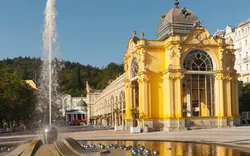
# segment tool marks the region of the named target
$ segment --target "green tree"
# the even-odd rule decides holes
[[[124,72],[123,68],[123,64],[119,64],[111,62],[107,66],[102,68],[94,67],[90,65],[82,65],[76,62],[64,61],[64,67],[59,73],[59,83],[60,89],[62,93],[67,93],[76,96],[86,96],[86,81],[88,81],[92,89],[103,89],[107,86],[109,81],[115,79]],[[26,80],[35,80],[35,82],[38,82],[39,76],[41,69],[42,62],[40,58],[20,57],[17,58],[0,60],[0,70],[3,69],[7,72],[12,73],[16,73],[21,79]]]
[[[9,124],[10,127],[14,122],[17,122],[21,120],[26,120],[31,118],[35,109],[36,99],[36,97],[31,87],[24,81],[19,77],[17,73],[14,73],[14,74],[6,72],[6,70],[0,70],[0,76],[1,74],[0,81],[0,117],[1,121],[6,120]]]
[[[82,86],[81,77],[80,68],[78,65],[75,70],[76,70],[75,73],[74,77],[75,79],[74,83],[75,81],[75,88],[80,89],[84,86]]]

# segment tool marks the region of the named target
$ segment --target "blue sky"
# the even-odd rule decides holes
[[[157,26],[161,13],[165,13],[174,6],[174,0],[105,0],[57,0],[56,6],[58,13],[57,21],[58,39],[60,46],[60,51],[63,59],[82,63],[100,67],[105,66],[111,62],[122,63],[127,44],[133,30],[135,30],[139,33],[143,31],[146,39],[156,39],[156,34]],[[21,56],[40,57],[42,54],[42,27],[44,20],[44,8],[47,0],[2,0],[0,3],[0,60],[7,57],[11,58]],[[250,5],[250,0],[242,0],[238,1],[234,0],[180,0],[180,7],[186,7],[196,14],[200,20],[204,21],[204,25],[212,34],[218,29],[224,29],[227,24],[235,26],[241,21],[250,17],[249,7]]]

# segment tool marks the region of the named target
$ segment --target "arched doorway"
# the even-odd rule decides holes
[[[190,52],[186,55],[186,56],[183,63],[183,66],[185,70],[185,76],[183,80],[183,86],[182,84],[183,94],[183,116],[186,117],[199,117],[214,116],[214,80],[214,67],[212,59],[208,53],[204,51],[200,50],[194,50]]]

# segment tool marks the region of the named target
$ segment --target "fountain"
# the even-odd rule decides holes
[[[53,144],[56,140],[57,142],[58,132],[58,131],[56,127],[54,126],[53,126],[49,125],[51,126],[47,126],[43,129],[43,133],[44,143],[47,144]]]
[[[56,127],[52,125],[52,106],[57,107],[55,102],[58,98],[58,94],[57,92],[58,88],[57,77],[58,72],[61,68],[60,59],[58,59],[58,46],[57,42],[56,19],[57,14],[55,6],[56,0],[47,0],[45,11],[45,17],[43,37],[44,44],[43,53],[43,63],[40,80],[39,95],[39,110],[43,120],[42,124],[45,125],[47,120],[49,124],[43,128],[42,134],[43,138],[43,142],[40,138],[32,141],[27,141],[18,146],[18,147],[7,155],[18,155],[22,156],[33,155],[41,156],[48,155],[54,156],[65,155],[73,155],[71,156],[84,155],[81,153],[87,153],[91,155],[99,155],[103,153],[109,153],[109,151],[104,150],[104,144],[101,149],[94,148],[91,150],[85,150],[78,142],[71,138],[67,138],[57,142],[58,135],[58,131]],[[47,111],[49,114],[46,115]]]
[[[42,118],[41,117],[42,124],[43,126],[48,124],[48,122],[50,126],[52,123],[52,116],[56,114],[58,105],[56,102],[59,98],[58,89],[58,72],[61,70],[62,66],[61,60],[59,57],[58,50],[59,46],[57,42],[56,19],[57,14],[55,6],[56,0],[48,0],[46,5],[45,12],[44,28],[43,35],[43,59],[42,57],[43,64],[41,73],[40,77],[39,96],[39,100],[38,109],[40,113]],[[52,115],[52,108],[54,113]]]
[[[100,155],[138,155],[178,155],[200,155],[204,154],[202,148],[206,149],[209,153],[205,153],[205,154],[220,155],[220,153],[215,153],[229,149],[232,155],[236,153],[240,155],[240,151],[234,151],[227,148],[223,148],[212,145],[204,145],[188,143],[175,143],[151,141],[101,141],[102,143],[94,141],[77,141],[71,138],[67,138],[57,141],[58,135],[58,131],[56,127],[52,125],[52,110],[58,95],[57,92],[58,87],[57,80],[57,74],[61,67],[60,61],[57,57],[58,46],[57,42],[56,23],[55,19],[57,14],[56,12],[55,5],[56,0],[48,0],[46,5],[45,14],[45,20],[43,37],[44,43],[44,51],[43,66],[41,75],[40,90],[40,104],[38,108],[45,117],[44,124],[49,123],[43,130],[43,141],[40,139],[25,141],[16,148],[10,147],[0,147],[0,153],[5,150],[7,152],[7,156],[31,156],[29,155],[42,156],[46,155],[55,156],[74,156],[93,155],[91,156]],[[162,150],[158,152],[157,148]],[[107,146],[108,150],[104,150]],[[45,115],[48,111],[49,114]],[[229,151],[225,152],[229,154]]]

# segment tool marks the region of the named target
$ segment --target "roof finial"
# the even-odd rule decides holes
[[[179,0],[175,0],[175,3],[174,3],[176,6],[177,8],[179,5]]]

